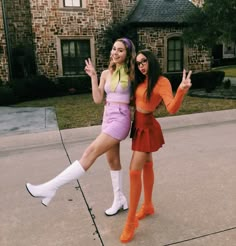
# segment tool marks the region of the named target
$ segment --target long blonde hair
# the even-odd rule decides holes
[[[130,39],[123,37],[125,38],[120,38],[115,41],[114,43],[118,41],[123,43],[126,49],[127,55],[126,53],[126,58],[124,63],[125,63],[126,72],[129,76],[129,78],[132,82],[134,80],[135,68],[135,62],[136,54],[135,47],[133,43]],[[109,68],[111,71],[115,71],[116,69],[116,64],[110,58],[109,64]]]

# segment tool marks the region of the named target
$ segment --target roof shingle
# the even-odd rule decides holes
[[[166,23],[183,23],[184,21],[184,16],[187,12],[192,11],[195,7],[193,3],[188,0],[140,0],[136,7],[130,16],[128,21],[131,23],[142,24]]]

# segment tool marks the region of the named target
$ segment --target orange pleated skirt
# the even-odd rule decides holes
[[[164,143],[165,143],[161,127],[157,120],[155,118],[153,114],[154,113],[145,114],[135,111],[134,116],[134,120],[132,125],[130,137],[132,138],[132,150],[134,151],[147,152],[154,152],[161,148]]]

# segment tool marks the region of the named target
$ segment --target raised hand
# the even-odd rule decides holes
[[[190,70],[187,75],[186,77],[186,71],[184,68],[183,73],[182,80],[180,84],[180,88],[183,89],[189,89],[191,86],[192,85],[190,77],[191,77],[192,71]]]
[[[90,58],[89,57],[86,61],[85,59],[85,63],[86,65],[84,71],[85,69],[85,71],[90,77],[95,76],[96,76],[96,71],[92,63]]]

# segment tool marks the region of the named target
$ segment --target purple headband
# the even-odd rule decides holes
[[[132,51],[132,45],[130,40],[126,38],[122,38],[122,39],[126,44],[127,45],[129,50]]]

